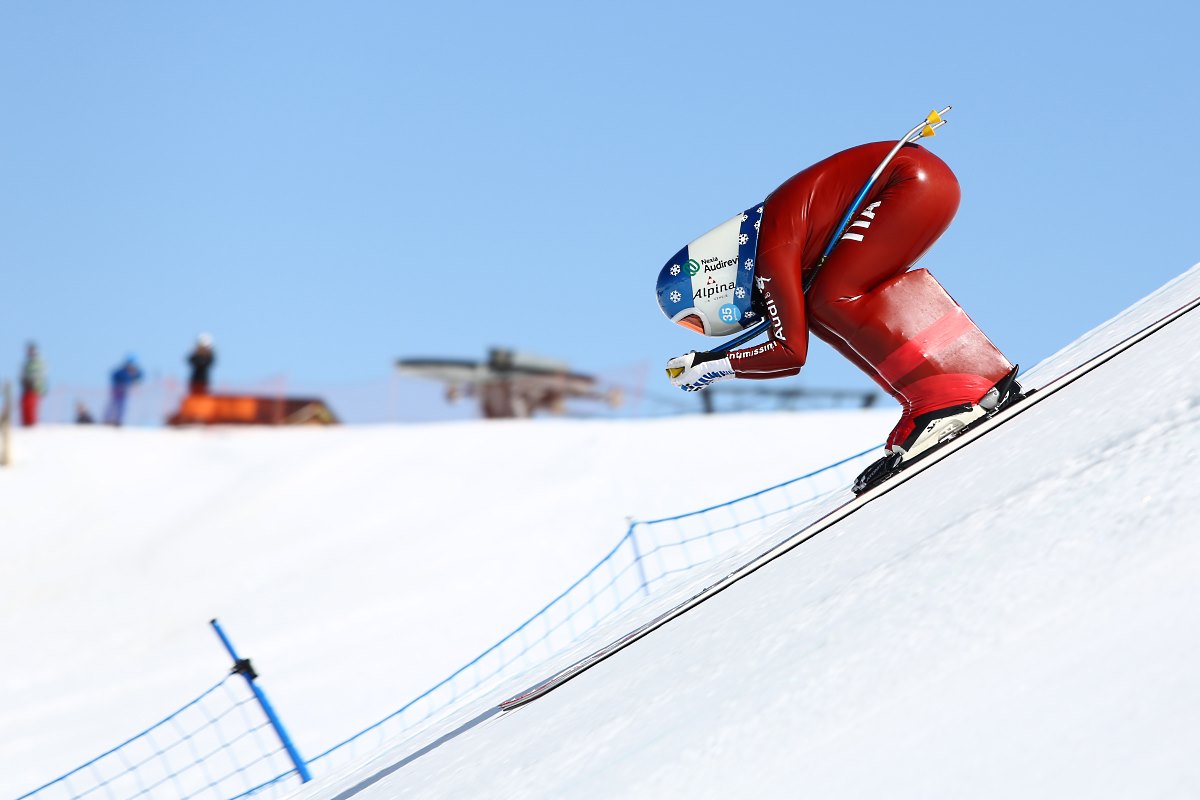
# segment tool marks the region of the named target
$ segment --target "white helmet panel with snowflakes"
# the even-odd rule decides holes
[[[759,321],[751,306],[754,266],[763,207],[759,205],[739,214],[690,243],[664,265],[657,282],[658,301],[665,315],[674,322],[709,336],[724,336],[737,333]]]

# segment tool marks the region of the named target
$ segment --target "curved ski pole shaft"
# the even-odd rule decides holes
[[[762,333],[766,331],[770,323],[768,318],[747,329],[730,340],[722,343],[716,347],[712,348],[710,352],[723,353],[738,347],[743,344],[755,338]]]
[[[845,231],[851,219],[867,196],[870,190],[894,157],[906,145],[924,137],[935,135],[935,130],[947,122],[941,117],[951,110],[953,106],[948,106],[940,111],[931,111],[922,122],[908,131],[896,144],[876,168],[847,209],[817,263],[804,283],[803,290],[807,294],[828,257]]]

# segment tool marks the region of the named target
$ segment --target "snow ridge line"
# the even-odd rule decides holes
[[[898,475],[844,503],[819,520],[746,563],[625,635],[521,693],[502,701],[498,707],[506,713],[545,695],[707,600],[844,519],[874,500],[888,493],[971,442],[1044,400],[1200,306],[1200,295],[1030,392],[1026,398],[997,416],[989,418],[966,433],[912,465]]]

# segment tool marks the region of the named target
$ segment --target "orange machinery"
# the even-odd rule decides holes
[[[323,400],[316,398],[297,398],[242,395],[194,394],[184,398],[178,411],[166,420],[168,425],[178,426],[191,425],[237,424],[258,425],[336,424],[340,422]]]

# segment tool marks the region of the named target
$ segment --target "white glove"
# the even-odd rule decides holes
[[[699,391],[716,382],[734,376],[729,357],[723,356],[714,358],[714,354],[692,352],[669,360],[665,369],[672,384],[689,392]],[[697,359],[707,358],[711,360],[702,360],[697,364]]]

